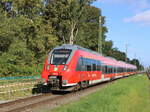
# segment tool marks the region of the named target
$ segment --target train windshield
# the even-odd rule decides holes
[[[51,56],[51,58],[50,63],[56,65],[66,64],[67,61],[71,53],[71,50],[67,49],[60,49],[58,50],[54,50]]]

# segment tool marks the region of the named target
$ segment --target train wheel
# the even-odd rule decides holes
[[[81,84],[81,88],[87,88],[89,85],[89,81],[82,81]]]
[[[80,90],[81,89],[81,85],[82,84],[78,83],[73,90],[74,92]]]

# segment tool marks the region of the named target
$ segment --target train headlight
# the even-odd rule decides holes
[[[65,71],[69,68],[68,67],[66,64],[63,69],[63,71]]]
[[[68,83],[68,80],[62,80],[62,84],[65,85]]]

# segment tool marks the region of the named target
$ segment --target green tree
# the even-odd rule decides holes
[[[57,43],[57,37],[52,34],[53,30],[51,24],[49,24],[45,23],[42,13],[42,7],[40,0],[39,1],[39,2],[32,0],[25,0],[17,1],[19,0],[14,0],[13,3],[13,7],[12,11],[15,12],[16,17],[8,16],[8,11],[3,10],[3,8],[0,9],[1,13],[0,14],[0,21],[4,21],[0,23],[0,65],[0,72],[6,76],[12,74],[20,74],[18,75],[25,74],[32,74],[35,72],[31,69],[36,67],[32,65],[38,64],[36,63],[40,61],[44,62],[43,61],[43,59],[50,49],[52,49]]]
[[[143,70],[144,68],[142,64],[139,63],[141,62],[137,59],[133,59],[129,62],[132,64],[137,66],[138,70]]]
[[[55,33],[62,42],[62,40],[67,43],[73,44],[76,39],[75,39],[79,31],[79,28],[82,23],[82,18],[84,14],[84,10],[86,10],[86,6],[89,5],[90,5],[91,2],[95,0],[62,0],[64,1],[52,0],[47,6],[45,10],[45,19],[52,22],[52,25],[55,30],[54,35]]]
[[[78,34],[77,35],[74,43],[82,46],[86,48],[90,48],[89,49],[97,51],[98,45],[98,38],[99,26],[98,19],[99,21],[100,10],[97,8],[87,5],[86,8],[86,10],[84,10],[80,23],[81,23],[79,26]]]

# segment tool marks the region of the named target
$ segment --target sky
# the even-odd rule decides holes
[[[108,30],[107,36],[107,40],[112,40],[114,43],[114,47],[116,47],[120,50],[125,52],[126,51],[126,47],[124,46],[127,46],[127,54],[130,59],[136,58],[140,60],[141,62],[145,67],[150,66],[150,0],[98,0],[92,4],[102,10],[102,15],[106,17],[106,22],[105,26],[107,26]]]

